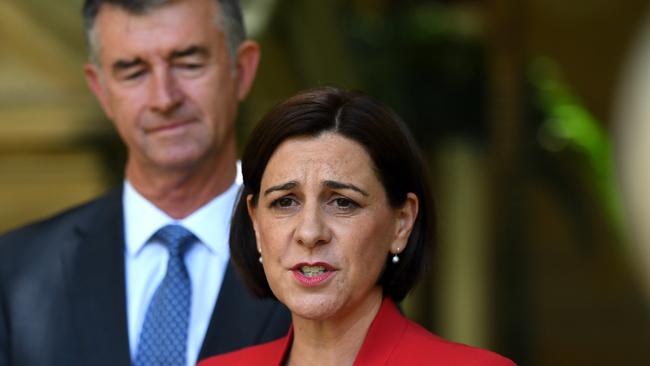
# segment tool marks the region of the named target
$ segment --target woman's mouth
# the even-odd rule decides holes
[[[321,284],[331,277],[335,273],[335,269],[331,265],[321,262],[316,263],[300,263],[291,268],[293,274],[300,284],[309,287],[313,287]]]
[[[321,275],[326,272],[326,268],[322,266],[312,266],[306,265],[299,268],[302,273],[302,274],[308,277],[314,277],[320,275]]]

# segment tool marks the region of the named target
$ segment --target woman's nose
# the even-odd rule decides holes
[[[301,245],[308,247],[313,247],[328,243],[331,239],[331,232],[327,224],[319,207],[311,207],[308,205],[303,208],[298,219],[298,223],[294,234],[296,242]]]

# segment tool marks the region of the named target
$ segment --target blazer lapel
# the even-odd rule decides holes
[[[405,334],[408,324],[407,319],[401,315],[397,307],[389,297],[385,297],[378,312],[373,320],[361,347],[355,359],[354,365],[386,365],[394,354]]]
[[[126,305],[124,262],[124,237],[122,203],[122,189],[115,189],[98,201],[94,216],[90,214],[85,222],[81,222],[77,227],[78,240],[77,245],[67,258],[69,271],[68,281],[71,285],[71,300],[73,325],[77,333],[78,348],[84,364],[96,366],[131,365],[128,339]]]
[[[238,276],[231,262],[229,260],[222,285],[201,350],[199,359],[235,350],[258,343],[274,310],[274,303],[269,300],[261,300],[254,297],[247,289],[242,281]]]

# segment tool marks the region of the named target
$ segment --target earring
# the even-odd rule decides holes
[[[400,260],[398,255],[400,250],[398,247],[396,253],[395,252],[392,258],[392,263],[397,264],[399,261]]]
[[[259,263],[263,263],[263,260],[261,254],[258,259]]]

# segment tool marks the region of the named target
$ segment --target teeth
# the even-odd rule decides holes
[[[321,275],[326,272],[325,268],[321,266],[303,266],[302,268],[301,266],[301,271],[305,276],[310,277]]]

